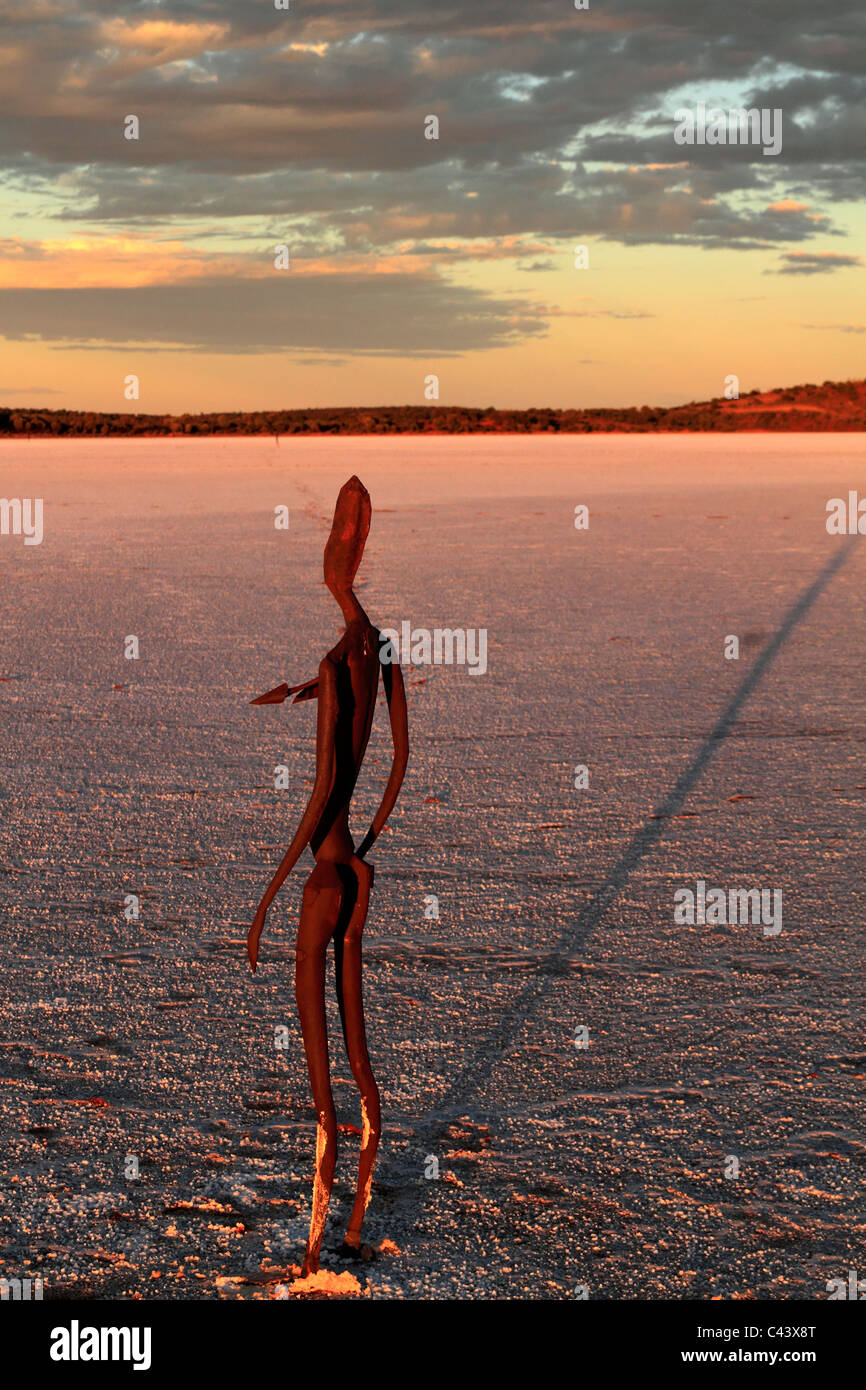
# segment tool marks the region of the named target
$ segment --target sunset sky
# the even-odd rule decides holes
[[[721,395],[727,374],[738,374],[741,390],[864,375],[866,23],[862,0],[763,0],[743,6],[675,0],[594,0],[582,11],[569,0],[292,0],[285,11],[269,0],[19,0],[0,0],[0,404],[150,412],[424,402],[424,379],[438,374],[441,403],[508,406],[666,404]],[[697,104],[781,108],[784,146],[776,158],[754,147],[676,145],[674,112]],[[140,377],[139,401],[124,400],[124,378]],[[275,247],[290,247],[291,269],[274,269]],[[139,117],[140,139],[123,138],[128,115]],[[574,268],[574,247],[589,249],[589,269]],[[428,115],[439,117],[439,140],[424,138]]]

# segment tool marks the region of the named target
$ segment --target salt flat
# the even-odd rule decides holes
[[[487,629],[487,674],[444,666],[408,670],[412,756],[391,829],[373,851],[378,878],[366,936],[366,1014],[386,1123],[366,1238],[394,1244],[357,1277],[367,1297],[568,1298],[582,1285],[592,1298],[818,1298],[862,1258],[864,810],[866,539],[827,535],[826,500],[866,486],[864,436],[759,436],[20,441],[0,445],[0,495],[44,498],[43,544],[0,536],[0,679],[5,775],[0,793],[0,910],[3,929],[0,1138],[6,1157],[0,1235],[7,1276],[41,1273],[51,1293],[184,1298],[273,1296],[275,1285],[243,1281],[300,1260],[309,1214],[314,1125],[292,989],[292,950],[303,871],[299,865],[271,913],[255,980],[242,946],[256,903],[292,833],[312,783],[315,705],[250,708],[246,700],[282,680],[304,681],[337,635],[340,614],[321,582],[321,555],[338,486],[355,471],[370,489],[375,514],[358,593],[376,624]],[[713,886],[783,890],[784,929],[674,922],[674,893],[701,880]],[[380,712],[353,819],[363,834],[388,771],[385,711]],[[338,1246],[350,1204],[358,1137],[344,1134],[326,1246]],[[359,1108],[330,1008],[339,1119],[358,1125]],[[289,531],[274,529],[274,507],[290,507]],[[740,660],[723,658],[729,634],[740,636]],[[589,530],[572,525],[578,504],[590,506]],[[124,659],[126,636],[139,637],[140,659]],[[138,921],[123,917],[128,894],[141,901]],[[288,789],[274,790],[274,767],[288,767]],[[589,787],[574,787],[575,766],[588,767]],[[289,1028],[289,1050],[273,1045],[279,1025]]]

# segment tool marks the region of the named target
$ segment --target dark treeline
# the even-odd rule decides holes
[[[735,401],[720,399],[677,406],[582,409],[535,408],[519,410],[449,406],[338,407],[246,412],[213,412],[178,416],[0,407],[0,434],[36,437],[240,435],[313,435],[646,432],[767,430],[772,431],[866,431],[866,381],[851,381],[748,393]]]

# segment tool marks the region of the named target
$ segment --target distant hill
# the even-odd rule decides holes
[[[485,434],[556,433],[860,431],[866,430],[866,381],[860,380],[750,392],[733,401],[721,398],[671,407],[633,407],[614,409],[557,409],[542,407],[519,410],[442,406],[345,407],[245,412],[216,412],[182,416],[86,412],[0,406],[0,437],[19,436],[37,437],[243,435]]]

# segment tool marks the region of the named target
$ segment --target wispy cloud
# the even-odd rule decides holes
[[[848,334],[861,334],[866,332],[866,326],[859,324],[815,324],[810,323],[802,325],[805,328],[811,330],[837,332]]]
[[[777,269],[764,272],[769,274],[790,275],[804,275],[827,274],[842,269],[862,266],[863,262],[861,256],[824,252],[812,253],[797,251],[782,255],[780,259],[782,264]]]

